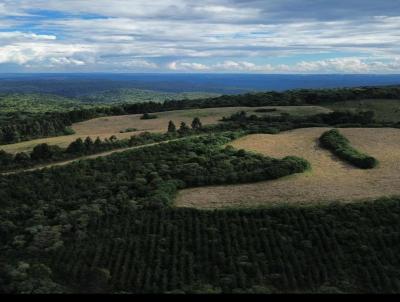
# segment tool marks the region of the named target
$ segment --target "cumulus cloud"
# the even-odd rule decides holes
[[[312,61],[304,61],[291,65],[284,64],[270,65],[272,64],[259,65],[251,62],[241,61],[225,61],[214,64],[208,65],[192,62],[171,62],[168,66],[169,69],[177,71],[198,71],[200,70],[218,72],[250,72],[263,73],[363,73],[396,72],[400,71],[400,57],[399,57],[387,62],[381,61],[372,61],[369,59],[350,58],[340,58]],[[201,65],[201,69],[196,67]]]
[[[171,70],[177,71],[182,70],[201,71],[209,70],[211,68],[203,64],[197,63],[179,62],[175,62],[175,61],[168,64],[168,68]]]
[[[60,66],[77,68],[90,66],[94,71],[98,65],[107,71],[107,65],[110,70],[159,70],[204,72],[208,71],[263,72],[399,72],[396,58],[400,57],[400,1],[386,0],[352,0],[342,1],[310,0],[273,0],[269,1],[253,0],[206,0],[202,1],[188,0],[95,0],[1,0],[0,8],[0,63],[41,65],[56,69]],[[284,64],[273,63],[270,59],[280,57]],[[324,60],[318,60],[324,54]]]
[[[46,43],[30,43],[27,42],[23,43],[17,43],[12,45],[8,45],[0,47],[0,63],[14,63],[19,65],[35,63],[52,63],[63,64],[70,63],[74,65],[82,65],[83,62],[72,57],[92,52],[91,51],[90,47],[82,45],[66,45],[56,44],[54,45]]]

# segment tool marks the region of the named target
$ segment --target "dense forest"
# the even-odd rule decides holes
[[[100,158],[78,162],[67,166],[5,176],[0,176],[0,219],[1,223],[0,236],[2,251],[0,258],[1,265],[0,284],[2,292],[24,292],[24,290],[14,288],[14,281],[20,282],[13,279],[15,271],[10,266],[35,258],[36,263],[35,267],[39,266],[38,284],[50,265],[48,261],[52,255],[64,246],[64,239],[71,238],[78,241],[88,236],[90,223],[107,214],[111,215],[125,212],[129,210],[136,211],[158,210],[170,206],[177,190],[187,187],[266,180],[302,172],[309,168],[309,162],[295,157],[287,157],[279,160],[245,152],[244,150],[235,150],[231,147],[221,148],[222,145],[241,135],[240,133],[226,133],[217,135],[207,135],[156,145],[112,155],[106,158]],[[53,291],[50,284],[45,290]],[[35,292],[35,284],[30,291]]]

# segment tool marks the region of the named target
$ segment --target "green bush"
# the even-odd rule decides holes
[[[336,155],[340,158],[360,168],[365,169],[369,169],[373,168],[377,166],[378,162],[375,158],[368,155],[364,154],[353,148],[347,138],[342,135],[337,129],[333,129],[324,133],[323,133],[319,140],[323,147],[332,151]]]

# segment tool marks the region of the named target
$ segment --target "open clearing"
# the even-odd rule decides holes
[[[72,127],[76,133],[72,135],[54,137],[38,139],[12,144],[0,146],[0,148],[10,153],[25,152],[32,150],[34,146],[44,143],[66,147],[73,141],[80,137],[83,138],[89,136],[93,138],[99,137],[103,139],[114,135],[119,138],[128,138],[146,131],[151,132],[166,132],[169,120],[173,120],[178,128],[181,121],[186,122],[189,126],[194,117],[199,117],[203,125],[216,124],[224,116],[228,116],[239,111],[245,111],[251,114],[261,115],[266,114],[253,112],[257,109],[264,108],[277,108],[276,112],[266,113],[271,115],[278,115],[281,113],[288,113],[294,115],[311,115],[321,113],[331,112],[331,110],[326,108],[315,106],[284,106],[282,107],[228,107],[200,109],[180,110],[154,113],[159,117],[155,119],[143,120],[139,119],[143,114],[102,117],[74,124]],[[128,128],[137,128],[136,132],[121,133],[119,132]]]
[[[293,155],[305,158],[312,164],[312,171],[275,180],[250,184],[206,187],[182,190],[178,194],[175,205],[179,207],[193,207],[207,209],[213,208],[261,206],[287,203],[298,204],[325,203],[329,201],[347,202],[372,199],[387,196],[400,195],[400,129],[384,128],[373,129],[369,128],[349,128],[340,130],[350,141],[352,145],[359,150],[377,158],[380,163],[378,167],[371,170],[364,170],[353,167],[337,158],[328,151],[319,147],[318,139],[323,132],[332,128],[309,128],[294,130],[275,135],[261,134],[250,135],[237,140],[230,144],[236,148],[244,149],[277,158]]]

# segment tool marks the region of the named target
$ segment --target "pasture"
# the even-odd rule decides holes
[[[374,199],[385,196],[393,196],[400,195],[400,130],[391,128],[352,128],[340,129],[341,133],[349,139],[352,146],[377,158],[380,162],[377,168],[369,170],[358,169],[344,162],[328,151],[320,147],[318,139],[322,133],[331,128],[308,128],[294,130],[275,135],[263,134],[258,134],[246,136],[231,143],[233,147],[259,153],[276,158],[292,155],[301,157],[311,162],[312,170],[302,174],[298,174],[276,180],[248,184],[194,188],[180,191],[174,204],[178,207],[193,207],[207,209],[229,207],[244,207],[263,206],[279,204],[292,204],[303,205],[319,203],[323,204],[331,201],[346,202]]]
[[[280,107],[229,107],[181,110],[154,113],[158,117],[155,119],[144,120],[140,119],[142,114],[102,117],[74,124],[72,127],[76,134],[55,137],[51,137],[38,139],[0,146],[0,148],[10,153],[25,152],[32,150],[34,146],[44,143],[66,147],[73,141],[80,137],[83,138],[89,136],[93,138],[99,137],[103,139],[114,135],[119,138],[129,138],[130,136],[139,134],[145,131],[152,132],[166,132],[168,123],[171,119],[175,123],[178,128],[182,121],[188,124],[189,126],[194,117],[199,117],[203,125],[217,124],[223,116],[229,116],[239,111],[245,111],[249,114],[253,114],[262,115],[266,114],[273,115],[278,115],[282,113],[288,113],[292,115],[310,115],[329,112],[332,110],[326,108],[315,106],[284,106]],[[277,111],[266,113],[257,113],[256,110],[261,108],[276,108]],[[133,132],[119,133],[129,128],[134,128],[138,130]]]

